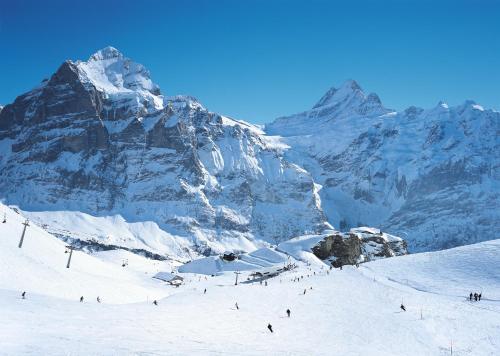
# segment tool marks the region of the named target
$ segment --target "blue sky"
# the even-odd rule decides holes
[[[377,92],[387,107],[403,109],[411,105],[433,107],[440,99],[454,105],[471,98],[486,107],[500,109],[500,1],[409,1],[292,1],[271,0],[237,1],[202,0],[162,1],[49,1],[0,0],[0,103],[5,104],[51,75],[65,59],[86,59],[99,48],[112,45],[134,60],[145,65],[165,95],[188,94],[195,96],[210,110],[257,123],[269,122],[276,117],[309,109],[330,86],[337,86],[347,79],[356,79],[367,92]]]

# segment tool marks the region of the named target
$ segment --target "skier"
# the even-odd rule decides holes
[[[206,294],[207,290],[206,287],[204,290],[204,294]]]
[[[158,304],[156,299],[155,301],[154,299],[153,304],[157,306]]]
[[[479,293],[478,296],[478,300],[481,301],[482,293]]]
[[[288,317],[290,317],[291,312],[290,309],[287,309],[286,312]]]
[[[469,300],[472,301],[473,297],[473,293],[471,292],[469,296]]]
[[[80,302],[83,303],[84,299],[84,298],[82,295],[80,298]]]
[[[474,293],[474,297],[475,301],[478,301],[478,294],[476,293]]]
[[[267,327],[270,331],[272,334],[273,332],[272,325],[269,323]]]
[[[340,270],[342,270],[342,264],[340,267]]]
[[[237,302],[235,304],[236,309],[239,310],[239,306]]]
[[[402,303],[400,307],[403,311],[406,311],[406,309],[404,305]]]
[[[266,280],[265,282],[265,286],[268,286],[268,282]]]
[[[303,294],[305,295],[306,294],[306,290],[305,288]]]
[[[26,291],[23,291],[22,295],[22,299],[25,299],[26,293]]]
[[[100,297],[98,295],[97,300],[98,301],[96,302],[101,303]]]

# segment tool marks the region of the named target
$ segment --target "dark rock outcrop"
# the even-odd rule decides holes
[[[382,232],[379,229],[362,227],[361,228],[351,229],[351,231],[346,233],[337,232],[327,236],[312,248],[313,253],[322,260],[329,260],[334,267],[339,267],[345,265],[352,265],[377,259],[403,255],[408,253],[406,241],[398,237]]]

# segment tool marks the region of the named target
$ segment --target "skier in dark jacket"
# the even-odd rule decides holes
[[[273,332],[272,325],[269,323],[267,327],[270,331],[272,334]]]
[[[473,293],[471,292],[469,296],[469,300],[472,301],[473,297]]]
[[[481,301],[482,293],[479,293],[478,296],[478,300]]]
[[[476,293],[474,293],[474,297],[475,301],[478,301],[478,294]]]
[[[236,309],[239,310],[239,306],[237,302],[235,304]]]
[[[157,306],[158,304],[156,299],[155,301],[154,299],[153,304]]]
[[[101,303],[100,297],[98,295],[97,299],[96,299],[98,303]]]
[[[83,303],[84,299],[84,298],[82,295],[80,298],[80,302]]]
[[[204,294],[206,294],[207,290],[206,287],[204,290]]]
[[[290,309],[287,309],[286,312],[288,317],[290,317],[291,313]]]
[[[400,307],[403,311],[406,311],[406,309],[404,305],[402,303]]]
[[[25,299],[26,293],[26,291],[23,291],[22,295],[22,299]]]

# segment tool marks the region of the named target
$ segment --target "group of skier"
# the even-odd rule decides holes
[[[274,332],[273,329],[272,325],[269,322],[267,327],[268,329],[272,334]],[[291,313],[290,309],[287,309],[286,312],[287,316],[290,317]]]
[[[473,301],[474,298],[474,301],[481,301],[482,295],[482,293],[477,293],[476,291],[473,295],[472,291],[469,296],[469,300],[472,301]]]
[[[26,299],[26,291],[23,291],[21,294],[22,299]],[[79,300],[82,304],[84,301],[84,296],[81,296]],[[97,296],[96,301],[99,303],[101,303],[101,300],[99,296]]]
[[[97,296],[96,301],[99,303],[101,303],[101,300],[99,296]],[[84,302],[84,298],[82,295],[80,298],[80,302],[82,303]]]

